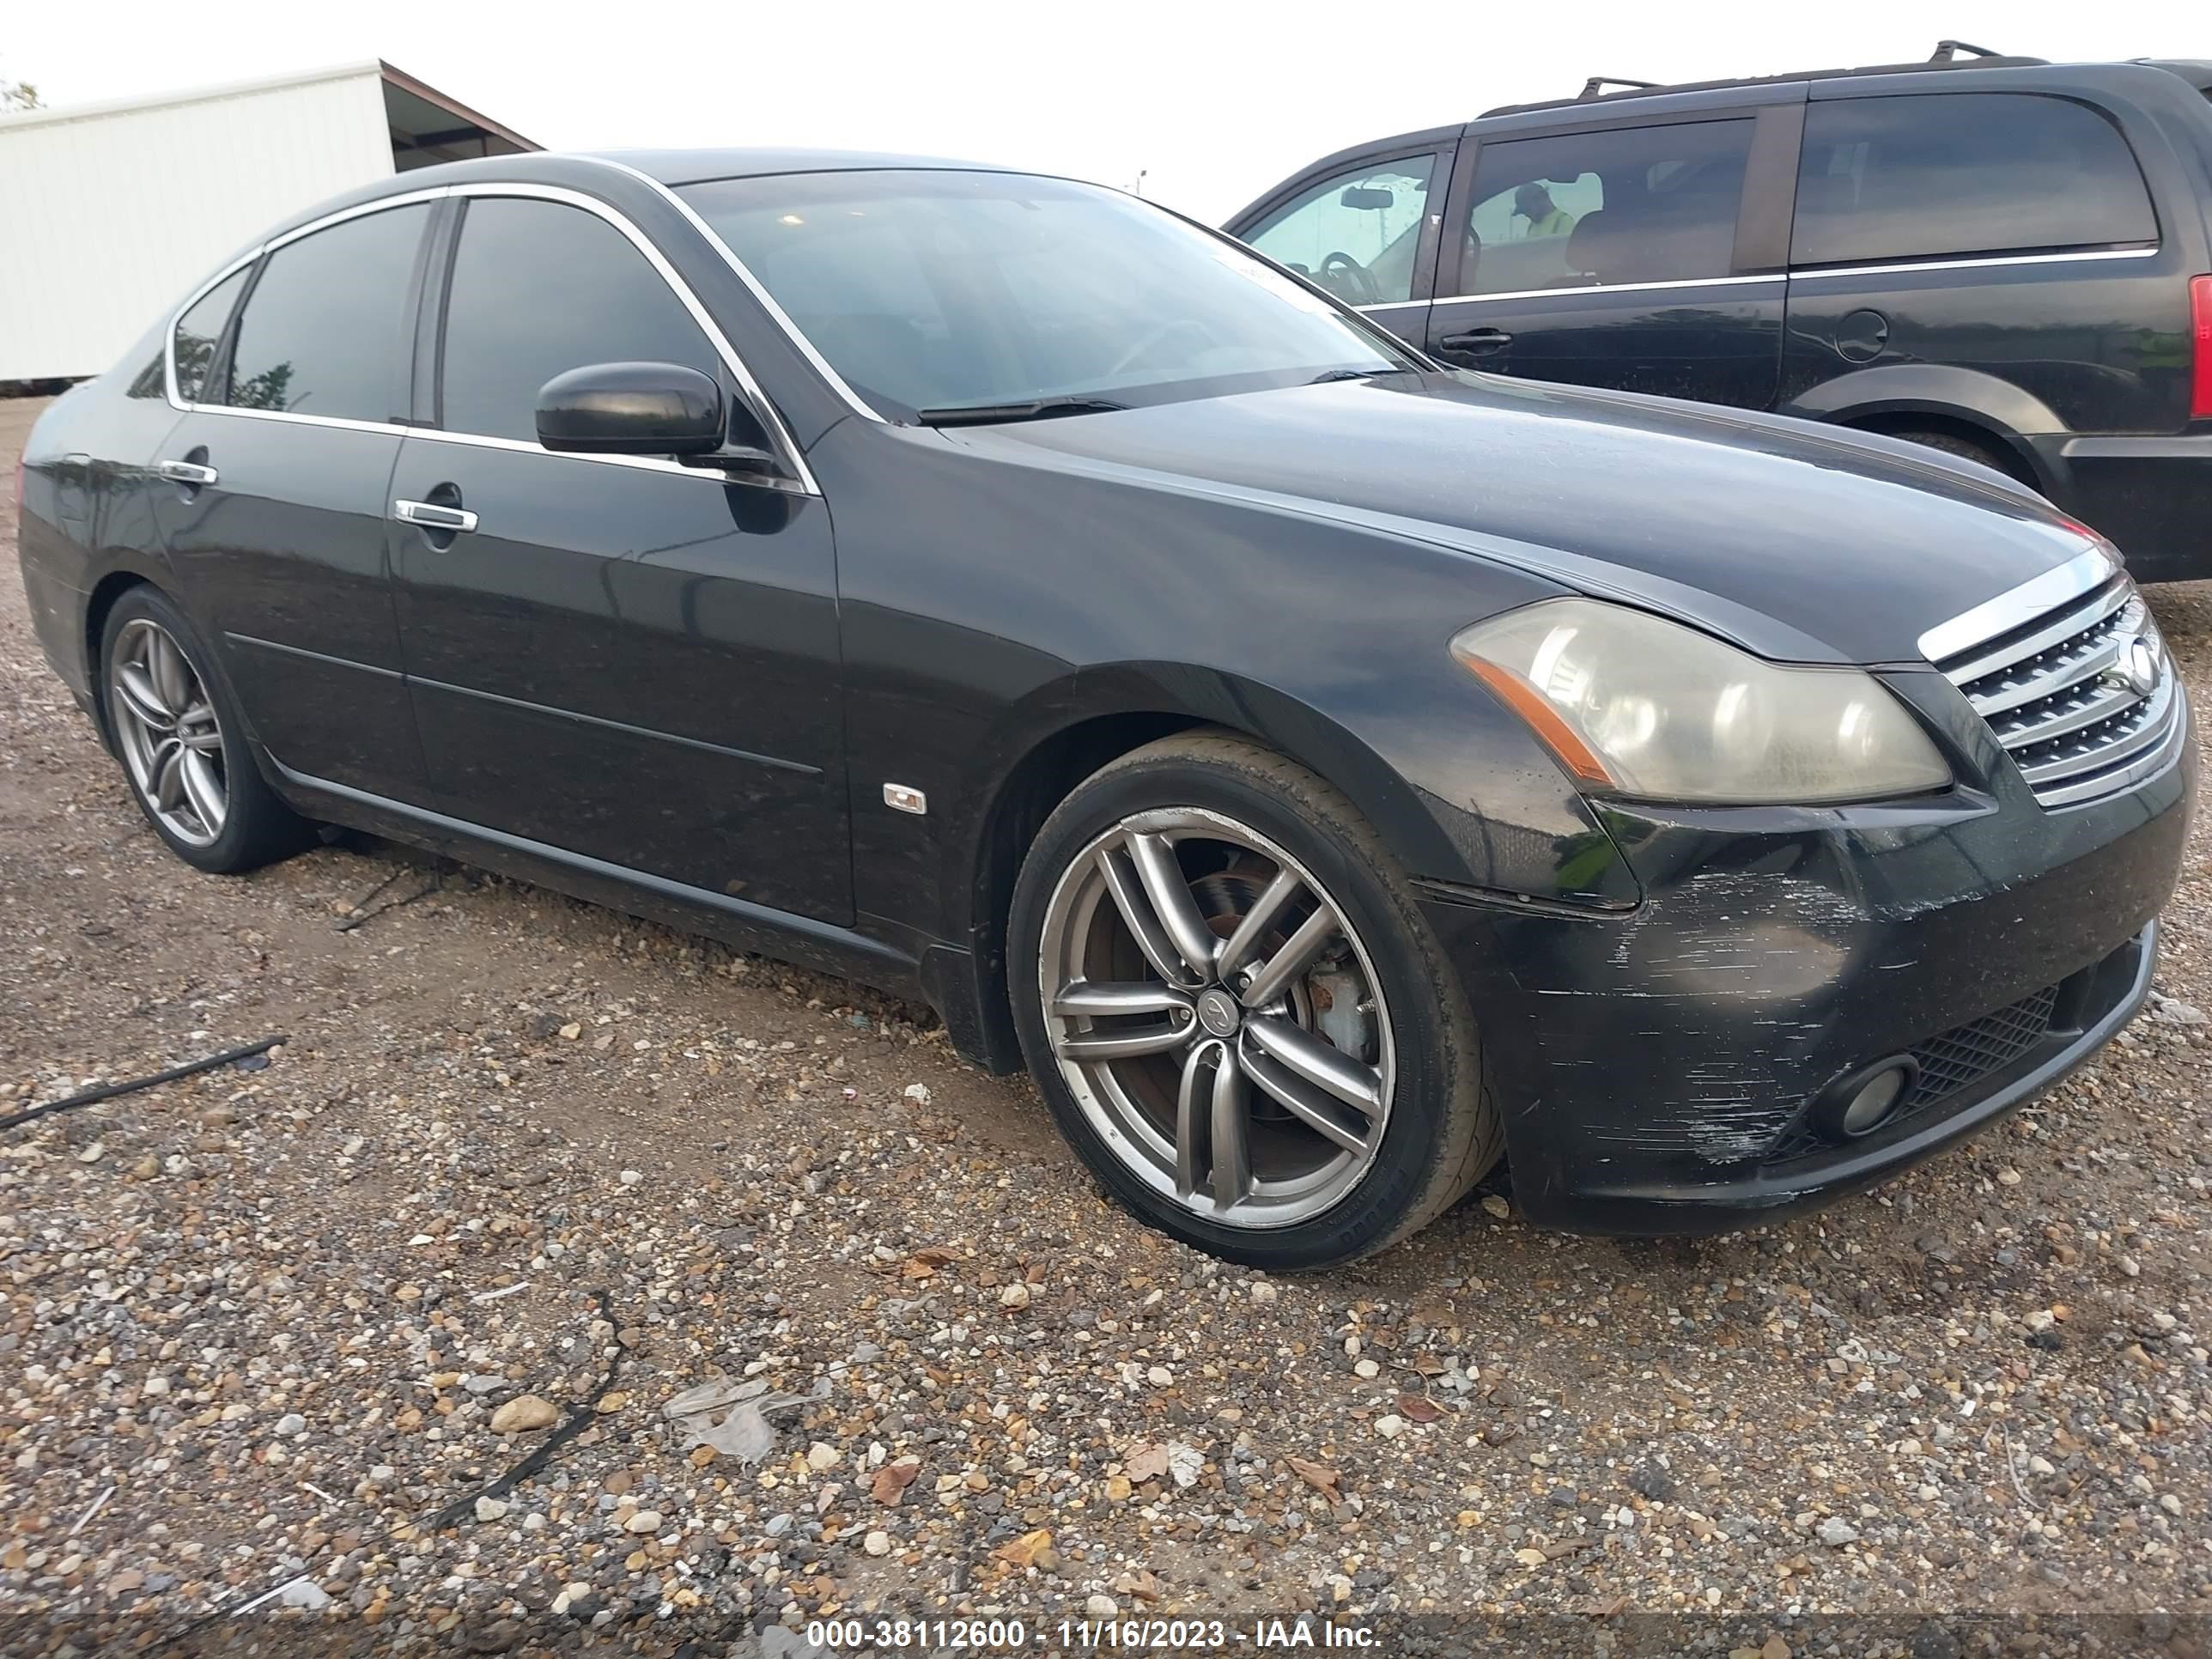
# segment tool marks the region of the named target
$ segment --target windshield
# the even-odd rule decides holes
[[[898,421],[984,406],[1019,406],[1077,399],[1093,409],[1304,383],[1326,374],[1385,374],[1413,366],[1352,319],[1237,246],[1121,192],[1070,181],[990,172],[884,170],[782,175],[696,184],[680,190],[840,374],[880,413]]]

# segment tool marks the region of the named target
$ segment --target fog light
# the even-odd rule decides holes
[[[1845,1140],[1865,1137],[1891,1119],[1918,1078],[1919,1065],[1908,1054],[1881,1060],[1837,1079],[1823,1090],[1814,1108],[1813,1121],[1820,1133],[1831,1139]]]

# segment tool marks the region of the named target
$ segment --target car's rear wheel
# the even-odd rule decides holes
[[[1197,1246],[1239,1261],[1285,1269],[1329,1266],[1388,1246],[1442,1212],[1497,1160],[1501,1126],[1484,1091],[1474,1018],[1394,859],[1344,796],[1299,766],[1239,738],[1198,734],[1164,739],[1110,764],[1075,789],[1041,829],[1017,884],[1011,932],[1016,1012],[1031,1069],[1065,1133],[1109,1191],[1157,1226]]]
[[[240,873],[297,850],[308,840],[308,826],[270,791],[244,746],[243,721],[204,643],[183,614],[157,589],[147,586],[132,588],[116,603],[105,621],[102,647],[102,703],[116,750],[142,811],[161,839],[180,857],[204,871]]]

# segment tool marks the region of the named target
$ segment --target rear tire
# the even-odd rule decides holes
[[[1502,1121],[1486,1091],[1476,1026],[1464,993],[1414,901],[1405,872],[1348,799],[1304,768],[1240,738],[1200,732],[1159,740],[1109,764],[1073,790],[1040,829],[1017,881],[1010,925],[1009,973],[1017,1024],[1031,1073],[1065,1135],[1111,1194],[1152,1225],[1217,1256],[1276,1271],[1332,1267],[1389,1247],[1435,1218],[1492,1168],[1503,1150]]]
[[[213,653],[185,614],[161,591],[148,584],[128,590],[112,607],[102,629],[99,683],[103,714],[134,798],[158,836],[182,860],[210,873],[242,873],[298,851],[311,840],[311,826],[277,798],[261,775],[248,746],[242,715]]]
[[[2017,457],[2005,451],[1994,441],[1984,442],[1942,429],[1900,429],[1884,434],[1978,463],[2033,489],[2036,484]]]

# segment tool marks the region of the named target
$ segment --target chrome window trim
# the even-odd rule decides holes
[[[1922,632],[1917,644],[1929,663],[1938,663],[2031,622],[2106,582],[2122,568],[2118,557],[2109,547],[2099,544],[2051,568]]]
[[[179,412],[220,414],[349,429],[393,432],[432,441],[456,442],[552,456],[557,453],[533,442],[386,422],[374,422],[184,401],[178,393],[173,349],[175,329],[187,311],[216,285],[274,250],[316,232],[375,212],[453,197],[513,197],[550,201],[589,212],[612,226],[639,250],[692,319],[762,416],[785,462],[793,470],[794,480],[735,479],[717,471],[650,457],[565,453],[560,459],[629,466],[726,484],[734,482],[776,485],[819,497],[821,489],[789,429],[711,315],[658,247],[617,209],[576,190],[529,182],[484,180],[410,191],[343,209],[264,240],[204,283],[171,314],[164,344],[166,399]]]
[[[1435,302],[1429,300],[1409,300],[1405,301],[1381,302],[1357,306],[1352,308],[1364,313],[1403,308],[1426,307]]]
[[[885,417],[863,400],[788,315],[765,287],[697,211],[670,185],[626,163],[602,155],[581,155],[571,158],[610,167],[638,180],[672,207],[720,258],[827,384],[857,415],[873,422],[888,424]]]
[[[2080,252],[1993,256],[1949,259],[1887,261],[1860,265],[1802,269],[1793,267],[1789,274],[1792,282],[1834,277],[2017,266],[2153,258],[2162,251],[2158,246],[2136,248],[2087,250]]]
[[[1462,295],[1438,298],[1427,303],[1437,305],[1614,294],[1785,282],[1785,273],[1718,276],[1699,278],[1564,287]]]

